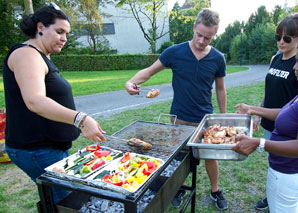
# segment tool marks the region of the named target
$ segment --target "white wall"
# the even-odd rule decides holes
[[[102,23],[114,23],[115,30],[115,34],[111,35],[105,35],[105,38],[108,39],[111,47],[111,49],[117,49],[117,53],[120,54],[131,53],[129,54],[142,53],[150,53],[150,45],[144,37],[142,32],[137,22],[131,13],[127,13],[124,9],[118,8],[109,4],[106,8],[99,8],[104,12],[111,15],[111,17],[103,18]],[[159,49],[160,45],[166,41],[170,41],[169,34],[167,34],[161,38],[157,42],[157,50]],[[88,44],[86,36],[82,36],[77,40],[88,46]],[[165,27],[164,32],[168,32],[169,30],[168,18],[166,18],[166,23]],[[158,20],[158,25],[162,25],[163,21],[160,17]],[[143,19],[147,29],[149,29],[147,20]],[[165,7],[164,10],[167,11],[167,7]]]

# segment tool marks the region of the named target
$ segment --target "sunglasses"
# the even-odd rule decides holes
[[[56,4],[54,2],[50,2],[50,6],[56,10],[61,10],[61,8]]]
[[[290,36],[286,36],[288,35],[283,36],[276,34],[275,37],[276,41],[278,41],[278,42],[282,39],[287,43],[291,43],[292,41],[292,37]]]

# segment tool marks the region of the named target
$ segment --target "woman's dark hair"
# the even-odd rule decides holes
[[[298,13],[294,13],[296,14],[289,15],[284,18],[278,25],[276,29],[276,33],[280,35],[282,35],[284,32],[287,35],[294,37],[297,37],[298,35]]]
[[[21,24],[20,22],[20,27],[24,34],[30,37],[30,38],[34,38],[36,37],[37,29],[37,23],[40,22],[46,27],[51,26],[49,25],[55,24],[56,20],[56,19],[60,19],[67,20],[70,24],[70,21],[68,17],[63,11],[55,9],[53,6],[45,6],[40,8],[35,12],[35,13],[28,16],[29,15],[24,15]]]

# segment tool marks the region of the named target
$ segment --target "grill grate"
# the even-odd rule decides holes
[[[125,143],[118,141],[114,139],[108,139],[108,141],[103,143],[102,145],[111,147],[112,148],[124,151],[147,155],[163,159],[165,162],[182,146],[186,144],[187,140],[191,135],[195,129],[194,127],[190,126],[179,125],[160,123],[151,122],[145,121],[135,121],[135,122],[127,126],[113,134],[113,136],[128,140],[128,139],[133,138],[137,138],[152,144],[152,149],[145,150],[135,147],[130,146]]]

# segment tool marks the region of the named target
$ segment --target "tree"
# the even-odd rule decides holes
[[[245,62],[243,61],[246,57],[245,56],[245,50],[244,52],[246,45],[247,47],[247,37],[245,33],[243,33],[241,39],[241,34],[236,35],[232,40],[231,43],[229,50],[230,48],[230,62],[236,64],[240,63],[238,62],[240,61]]]
[[[240,35],[241,31],[241,27],[242,28],[244,29],[244,25],[243,21],[241,24],[239,21],[235,21],[233,24],[229,24],[228,27],[225,28],[225,32],[217,37],[211,44],[213,45],[222,52],[227,54],[227,60],[230,60],[231,58],[231,52],[230,48],[232,40],[238,35]]]
[[[281,8],[281,6],[277,5],[279,6],[275,6],[275,8],[274,8],[272,16],[273,22],[276,25],[278,25],[279,21],[285,16],[286,12],[286,10]]]
[[[170,38],[175,44],[190,40],[192,39],[193,35],[193,25],[196,19],[198,12],[202,10],[202,9],[210,6],[208,0],[201,0],[197,1],[190,1],[187,3],[191,6],[187,9],[185,9],[181,10],[179,6],[180,5],[175,5],[172,10],[170,16]]]
[[[34,13],[33,8],[32,0],[24,0],[25,10],[25,14],[30,15],[28,14],[33,14]]]
[[[156,53],[156,43],[158,39],[159,39],[168,33],[165,29],[167,17],[167,12],[165,10],[168,0],[116,0],[117,4],[115,5],[124,9],[126,5],[129,9],[127,10],[132,13],[133,16],[137,22],[145,38],[148,42],[150,44],[150,48],[152,53]],[[158,21],[158,17],[162,19],[162,21]],[[149,28],[148,25],[149,22]]]
[[[269,63],[272,56],[276,53],[277,49],[276,42],[274,38],[276,26],[271,23],[266,23],[268,24],[259,24],[256,28],[252,30],[252,32],[247,42],[248,43],[247,48],[249,54],[248,57],[250,62],[253,63]]]
[[[80,25],[87,31],[88,35],[88,40],[89,44],[93,47],[94,54],[96,52],[97,46],[98,37],[101,31],[102,21],[101,13],[99,9],[99,5],[97,1],[93,0],[79,0],[79,4],[78,8],[79,14],[83,19],[84,20]]]
[[[15,44],[20,42],[24,39],[18,28],[19,22],[15,16],[14,2],[5,0],[0,0],[0,54],[6,54],[9,49]]]
[[[271,22],[271,18],[269,14],[266,10],[266,7],[264,6],[260,6],[255,13],[250,16],[245,28],[245,31],[247,35],[251,34],[252,30],[260,24],[264,24],[269,23]]]

